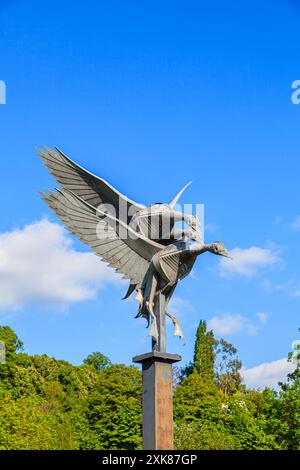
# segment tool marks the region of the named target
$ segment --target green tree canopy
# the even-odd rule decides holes
[[[106,367],[111,365],[111,363],[110,359],[101,353],[99,352],[94,352],[87,356],[87,358],[83,360],[83,364],[90,365],[94,367],[98,371],[103,369]]]
[[[140,449],[142,440],[141,433],[142,414],[141,397],[141,372],[137,367],[111,364],[110,360],[100,352],[90,354],[81,366],[75,366],[63,360],[59,360],[43,355],[29,355],[24,352],[22,343],[10,327],[0,327],[0,338],[7,346],[6,364],[0,364],[0,449],[121,449],[125,450]],[[178,376],[174,388],[175,446],[179,449],[300,449],[300,379],[299,363],[295,363],[295,369],[280,386],[279,391],[269,390],[248,390],[241,382],[240,370],[241,364],[237,357],[237,349],[225,340],[216,340],[212,332],[207,330],[205,322],[200,322],[195,343],[194,359],[184,373]]]

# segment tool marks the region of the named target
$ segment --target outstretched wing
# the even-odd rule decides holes
[[[99,257],[107,263],[125,278],[129,279],[132,284],[141,284],[148,269],[153,256],[164,247],[163,246],[144,237],[133,230],[124,223],[109,215],[95,208],[73,193],[68,190],[58,190],[45,193],[41,193],[43,199],[62,221],[67,228],[83,242],[90,246]]]
[[[51,173],[56,179],[62,188],[69,190],[94,207],[98,208],[102,204],[106,204],[106,213],[108,209],[110,214],[128,224],[135,213],[146,206],[138,204],[129,199],[114,188],[109,183],[86,170],[74,162],[61,151],[58,149],[55,151],[45,146],[45,150],[38,149],[39,155]]]

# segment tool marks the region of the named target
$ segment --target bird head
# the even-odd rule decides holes
[[[208,248],[208,252],[209,251],[214,254],[225,257],[230,258],[232,258],[231,257],[228,251],[225,246],[222,242],[217,241],[212,243],[211,243]]]

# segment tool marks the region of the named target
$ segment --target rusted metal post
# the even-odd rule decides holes
[[[133,358],[133,362],[142,364],[143,381],[142,396],[143,422],[143,449],[148,450],[173,450],[173,398],[172,375],[172,364],[181,360],[179,355],[166,353],[164,299],[161,293],[155,306],[155,313],[157,318],[159,337],[157,342],[152,342],[152,352],[137,356]]]

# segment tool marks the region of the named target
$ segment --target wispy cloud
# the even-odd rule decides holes
[[[208,233],[213,233],[217,231],[219,227],[217,224],[209,223],[207,224],[205,224],[205,231],[210,232]]]
[[[251,336],[256,334],[261,327],[266,324],[269,314],[264,312],[260,312],[255,314],[256,320],[252,320],[245,316],[238,313],[225,313],[216,315],[211,318],[207,323],[208,329],[212,329],[216,335],[224,336],[228,336],[244,332]]]
[[[21,229],[17,229],[0,234],[0,310],[17,310],[27,305],[36,305],[40,307],[48,307],[63,308],[72,303],[94,298],[99,290],[105,283],[118,282],[120,278],[94,255],[90,253],[76,251],[72,245],[72,240],[68,237],[64,228],[45,219],[30,224]]]
[[[260,365],[250,368],[243,368],[241,372],[247,387],[252,388],[258,388],[262,389],[266,387],[274,388],[278,388],[278,381],[285,381],[287,374],[292,372],[295,368],[295,364],[290,363],[284,358],[272,362],[260,364]]]
[[[281,262],[280,251],[275,245],[271,245],[270,247],[264,248],[254,246],[249,248],[244,249],[237,247],[233,249],[230,253],[233,259],[221,258],[219,264],[219,276],[229,278],[235,276],[243,276],[247,278],[251,278],[258,272],[266,268],[271,267]]]
[[[182,320],[183,320],[187,312],[190,312],[194,309],[189,301],[178,296],[174,296],[171,300],[170,302],[170,306],[168,310],[176,317]]]
[[[266,324],[268,319],[270,315],[269,313],[263,312],[259,312],[254,315],[258,318],[258,319],[261,324],[264,325]]]
[[[289,279],[281,283],[274,283],[272,282],[268,279],[264,279],[260,284],[263,289],[268,293],[271,294],[275,292],[282,292],[288,295],[289,297],[294,298],[300,297],[300,282],[294,279]]]
[[[294,284],[294,288],[289,292],[290,297],[292,297],[296,298],[300,297],[300,283],[298,282]]]
[[[300,230],[300,215],[298,215],[291,224],[291,228],[294,230]]]

